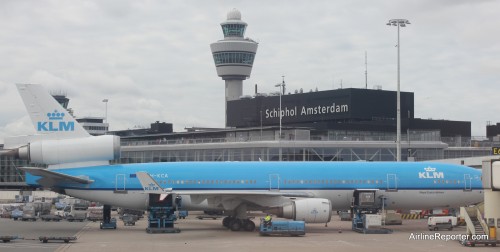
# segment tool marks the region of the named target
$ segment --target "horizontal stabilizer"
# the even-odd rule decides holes
[[[82,184],[90,184],[94,182],[94,180],[91,180],[79,177],[64,174],[60,173],[50,170],[41,168],[31,167],[19,167],[18,169],[22,170],[31,174],[31,175],[43,177],[44,179],[48,179],[54,182],[74,182]]]
[[[160,194],[160,201],[161,201],[167,197],[172,190],[171,189],[165,190],[147,173],[145,172],[137,172],[136,175],[140,182],[143,188],[145,193],[152,194]]]
[[[17,154],[17,150],[15,149],[0,149],[0,156],[15,156]]]

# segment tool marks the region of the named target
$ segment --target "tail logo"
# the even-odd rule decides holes
[[[145,191],[157,191],[161,189],[153,183],[149,183],[147,187],[146,185],[144,188]]]
[[[65,113],[54,110],[55,111],[51,113],[47,113],[47,115],[48,121],[38,122],[37,123],[37,131],[47,132],[68,131],[74,131],[74,122],[66,122],[64,121]]]

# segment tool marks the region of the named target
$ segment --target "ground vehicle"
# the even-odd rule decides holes
[[[185,219],[188,215],[188,211],[186,210],[179,210],[178,213],[178,219]]]
[[[282,220],[276,221],[271,221],[267,222],[262,219],[261,218],[261,222],[259,230],[260,235],[264,236],[273,235],[289,235],[294,236],[305,235],[305,221],[286,221]]]
[[[20,210],[16,208],[17,209],[14,209],[11,213],[11,218],[15,220],[19,220],[17,219],[22,218],[23,214],[23,211]]]
[[[62,202],[56,202],[55,205],[56,210],[64,210],[64,209],[67,205],[66,203]]]
[[[88,212],[87,219],[90,221],[94,221],[92,222],[98,221],[102,221],[103,219],[103,207],[101,206],[99,207],[90,207],[88,208]]]
[[[128,214],[124,214],[122,217],[122,221],[123,221],[125,226],[132,225],[134,226],[136,221],[137,221],[138,217],[136,215]]]
[[[451,216],[440,216],[436,217],[429,217],[428,220],[428,226],[429,230],[433,230],[436,231],[440,229],[447,229],[451,231],[453,227],[457,225],[457,217]]]

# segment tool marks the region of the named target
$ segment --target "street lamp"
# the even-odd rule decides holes
[[[284,76],[282,76],[282,83],[279,83],[275,85],[275,87],[279,87],[280,91],[279,89],[279,140],[281,140],[282,132],[282,94],[284,91],[285,84],[284,80]]]
[[[401,114],[400,109],[401,111],[400,104],[400,31],[400,27],[405,27],[405,26],[410,24],[409,20],[403,19],[391,19],[387,24],[387,25],[391,26],[397,26],[397,42],[398,40],[397,49],[397,137],[396,141],[397,145],[397,162],[401,162]]]
[[[105,103],[105,121],[107,124],[107,105],[109,100],[108,99],[104,99],[101,101]]]

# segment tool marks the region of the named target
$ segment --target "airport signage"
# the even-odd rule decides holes
[[[295,106],[290,108],[286,106],[281,108],[281,118],[290,117],[312,116],[317,115],[324,115],[341,113],[345,113],[349,112],[349,104],[337,104],[334,102],[328,105],[308,106]],[[280,118],[280,108],[265,109],[265,119],[272,118]]]
[[[492,155],[500,155],[500,147],[492,147]]]

